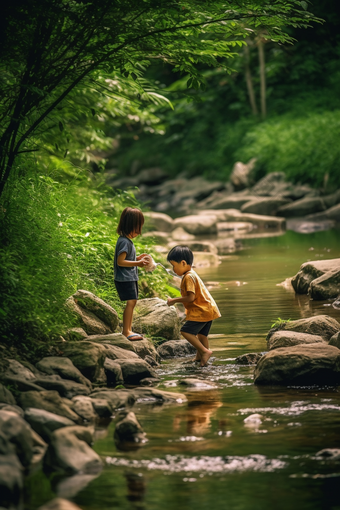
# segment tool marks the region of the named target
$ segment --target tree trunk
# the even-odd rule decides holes
[[[263,120],[265,118],[267,113],[266,108],[266,84],[265,67],[265,63],[264,44],[262,39],[261,38],[258,42],[258,53],[259,57],[260,75],[260,82],[261,88],[260,86],[261,106],[261,114]]]
[[[250,104],[252,111],[253,115],[258,115],[258,109],[256,103],[255,97],[252,77],[250,69],[249,60],[250,62],[250,54],[248,45],[247,44],[244,48],[245,66],[245,76],[246,80],[247,88]]]

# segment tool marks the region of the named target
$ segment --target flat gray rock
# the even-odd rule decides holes
[[[113,333],[105,335],[91,335],[87,337],[87,340],[92,342],[99,343],[105,343],[127,350],[134,352],[134,346],[125,336],[120,333]]]
[[[28,408],[25,412],[25,419],[31,426],[36,433],[40,436],[47,442],[49,442],[51,437],[52,432],[60,428],[68,426],[73,426],[74,422],[71,420],[62,416],[47,411],[43,409],[32,408]]]
[[[20,395],[18,400],[21,407],[26,410],[26,409],[31,408],[43,409],[52,413],[57,414],[64,417],[69,419],[74,422],[78,423],[80,420],[79,416],[69,407],[73,404],[69,401],[71,405],[67,405],[67,399],[63,399],[56,391],[50,391],[44,390],[39,392],[35,391],[28,391]]]
[[[79,371],[69,358],[65,357],[54,357],[46,357],[42,359],[36,364],[36,368],[42,372],[48,375],[59,375],[61,378],[74,381],[80,384],[86,385],[91,389],[92,386],[90,381]]]
[[[268,349],[271,350],[278,348],[285,347],[289,347],[297,345],[319,343],[326,343],[326,341],[320,336],[312,334],[302,333],[294,331],[277,331],[270,336],[267,343],[268,345]]]
[[[124,382],[128,384],[134,385],[139,383],[141,379],[152,377],[157,377],[156,372],[152,368],[147,362],[141,359],[133,360],[127,360],[117,359],[115,362],[120,365],[122,371]]]
[[[157,351],[160,357],[165,359],[169,358],[180,357],[185,357],[196,353],[196,349],[186,340],[171,340],[162,344],[158,347]]]
[[[57,391],[62,397],[71,398],[77,395],[89,395],[91,391],[89,387],[70,380],[62,379],[58,376],[54,375],[55,376],[50,376],[40,377],[36,379],[36,384],[47,390],[53,390]]]
[[[292,331],[314,335],[321,337],[327,342],[329,341],[332,336],[340,330],[340,325],[337,320],[329,316],[325,315],[318,315],[305,319],[301,319],[293,321],[286,322],[279,331]],[[270,337],[275,333],[276,329],[275,328],[270,330],[267,336],[267,343]]]

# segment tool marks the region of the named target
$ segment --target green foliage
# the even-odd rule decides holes
[[[111,304],[119,312],[123,307],[117,296],[113,280],[113,255],[117,237],[116,230],[120,213],[124,207],[137,205],[134,196],[129,192],[116,193],[105,187],[100,176],[95,179],[66,185],[57,181],[54,176],[39,175],[27,171],[27,175],[19,181],[11,183],[11,194],[3,196],[0,221],[0,279],[2,283],[0,306],[1,316],[1,337],[11,343],[19,341],[27,345],[27,349],[32,349],[31,340],[53,339],[74,323],[74,319],[64,306],[65,300],[78,289],[82,288],[91,291]],[[153,274],[145,275],[148,286],[156,291],[160,296],[164,296],[166,291],[164,274]],[[137,252],[150,252],[157,260],[157,254],[153,251],[151,241],[145,242],[143,238],[137,238],[135,242]]]
[[[308,183],[321,188],[324,183],[325,175],[329,174],[329,184],[334,187],[338,186],[340,179],[340,169],[339,165],[340,153],[340,109],[332,112],[312,113],[303,117],[297,118],[290,114],[271,119],[250,130],[244,138],[242,146],[236,153],[238,159],[246,161],[253,157],[258,159],[257,166],[264,173],[276,171],[284,172],[290,181]]]
[[[291,321],[291,319],[282,319],[279,317],[278,317],[271,326],[271,328],[282,329],[283,329],[285,325]]]

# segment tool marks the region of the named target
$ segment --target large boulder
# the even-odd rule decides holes
[[[43,409],[31,408],[27,408],[25,412],[25,420],[29,423],[33,430],[47,442],[50,442],[51,435],[54,431],[67,426],[73,426],[74,422],[71,420],[62,416],[47,411]]]
[[[102,469],[102,462],[98,454],[94,452],[90,446],[93,440],[92,434],[88,427],[73,426],[71,427],[65,427],[54,431],[51,437],[51,442],[46,453],[44,460],[44,466],[48,471],[59,472],[71,475],[71,474],[82,473],[88,474],[97,473]]]
[[[43,387],[30,380],[27,380],[18,376],[13,375],[9,375],[6,373],[1,375],[1,379],[3,383],[7,384],[14,388],[16,390],[21,392],[30,391],[42,391]]]
[[[0,410],[0,428],[2,437],[4,438],[14,446],[14,450],[21,463],[24,467],[28,467],[32,461],[33,455],[33,447],[32,430],[28,424],[21,416],[14,412],[2,410]]]
[[[106,356],[106,349],[101,345],[93,342],[85,341],[73,343],[68,343],[63,346],[63,355],[72,360],[72,362],[76,367],[85,377],[91,381],[96,381],[101,379],[103,372],[103,367]]]
[[[120,333],[113,333],[106,335],[91,335],[87,337],[87,341],[90,341],[96,343],[105,343],[127,350],[134,351],[134,344],[128,340],[125,336]]]
[[[53,391],[28,391],[21,394],[18,399],[20,406],[24,409],[32,408],[43,409],[52,413],[54,413],[69,419],[75,422],[80,422],[79,416],[70,408],[72,404],[70,400],[70,405],[67,404],[67,399],[61,398],[57,391]]]
[[[325,300],[335,298],[340,294],[340,264],[337,269],[333,269],[329,271],[323,275],[313,280],[310,285],[309,289],[309,293],[312,299],[317,300]]]
[[[111,306],[101,299],[92,293],[88,291],[84,290],[78,290],[73,296],[76,303],[82,307],[82,308],[91,312],[108,326],[113,333],[115,331],[119,323],[119,318],[117,313]]]
[[[143,340],[136,342],[134,342],[134,348],[136,353],[140,358],[145,359],[147,355],[152,357],[155,361],[158,361],[158,356],[157,351],[153,343],[149,339],[145,338]]]
[[[307,218],[313,220],[318,221],[331,220],[336,222],[340,222],[340,204],[338,204],[322,212],[317,213],[308,215]]]
[[[123,384],[124,382],[122,370],[120,365],[113,360],[106,358],[105,362],[104,363],[104,368],[107,380],[107,385],[110,386],[115,386],[119,384]]]
[[[250,223],[260,231],[265,230],[265,231],[276,230],[280,230],[285,229],[286,222],[285,218],[281,218],[277,217],[253,214],[249,213],[244,213],[236,209],[220,209],[216,210],[201,210],[198,215],[207,216],[213,215],[217,217],[217,222],[233,222]]]
[[[16,403],[16,401],[14,397],[10,391],[2,384],[0,382],[0,403],[3,403],[11,405],[15,405]]]
[[[131,412],[120,413],[115,429],[114,436],[115,443],[118,448],[124,448],[125,443],[141,443],[145,442],[146,435],[136,417],[135,413]]]
[[[46,357],[39,361],[36,366],[40,371],[45,373],[49,375],[58,375],[65,379],[74,381],[80,384],[88,386],[91,389],[92,386],[90,381],[85,377],[82,374],[74,365],[70,359],[65,357],[56,357]]]
[[[331,271],[333,272],[339,270],[340,266],[340,257],[335,259],[322,260],[312,261],[306,262],[302,264],[298,273],[292,278],[291,282],[294,289],[296,293],[301,294],[305,294],[309,292],[312,281],[317,279],[322,276]]]
[[[193,235],[214,235],[217,233],[217,229],[216,225],[217,221],[217,217],[213,215],[208,216],[198,215],[183,216],[185,217],[176,218],[174,221],[174,228],[181,227],[185,229],[189,233]]]
[[[332,384],[339,384],[340,380],[340,350],[335,347],[319,343],[314,344],[307,344],[284,348],[274,349],[263,356],[259,361],[256,366],[254,374],[254,380],[255,384],[287,385],[309,385]]]
[[[73,296],[70,296],[67,300],[65,304],[78,318],[83,328],[88,335],[100,334],[101,335],[112,333],[112,331],[110,327],[96,316],[93,312],[81,307],[75,300]]]
[[[150,298],[148,299],[142,299],[138,301],[135,310],[133,325],[134,330],[139,333],[144,333],[150,336],[167,338],[168,339],[179,338],[180,320],[174,307],[168,307],[166,301],[158,298]]]
[[[326,343],[326,341],[320,336],[312,334],[308,334],[294,331],[277,331],[269,337],[267,342],[269,350],[285,347],[289,347],[297,345],[317,343]]]
[[[157,351],[160,357],[165,359],[169,358],[180,357],[185,357],[196,353],[196,349],[186,340],[171,340],[162,344],[158,347]]]
[[[126,360],[118,359],[114,362],[120,365],[123,375],[124,383],[134,385],[138,384],[142,379],[152,377],[157,377],[157,375],[150,365],[145,361],[141,359],[131,360]]]
[[[313,213],[324,211],[326,207],[322,199],[323,198],[315,197],[316,198],[310,197],[312,198],[304,198],[288,204],[282,206],[277,210],[277,214],[286,218],[297,217],[303,217]]]
[[[329,341],[329,345],[335,346],[336,347],[340,349],[340,331],[333,335]]]
[[[245,213],[251,213],[259,215],[264,215],[275,216],[279,208],[292,202],[288,199],[268,197],[264,197],[262,198],[258,198],[254,200],[249,201],[242,205],[241,211]]]
[[[320,315],[318,316],[314,316],[309,318],[286,322],[280,329],[287,331],[293,331],[307,334],[316,335],[322,337],[327,343],[331,337],[340,330],[340,325],[337,320],[331,317],[324,315]],[[272,334],[277,330],[271,329],[268,334],[267,338],[267,342],[268,342]]]
[[[12,376],[16,376],[22,379],[23,379],[34,382],[35,376],[32,371],[16,360],[14,359],[8,359],[9,366],[6,370],[6,374]]]
[[[157,212],[146,212],[144,214],[146,222],[146,227],[151,228],[158,231],[170,232],[173,228],[173,219],[168,215],[163,213]]]

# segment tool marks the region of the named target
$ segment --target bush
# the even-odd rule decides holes
[[[328,178],[330,186],[338,186],[340,179],[340,147],[339,143],[340,135],[340,110],[328,111],[321,113],[312,113],[305,117],[294,118],[291,114],[270,119],[251,129],[245,137],[241,147],[236,153],[238,160],[247,161],[252,157],[258,158],[258,168],[267,173],[279,171],[284,172],[289,180],[295,182],[308,183],[314,186],[322,187]]]

